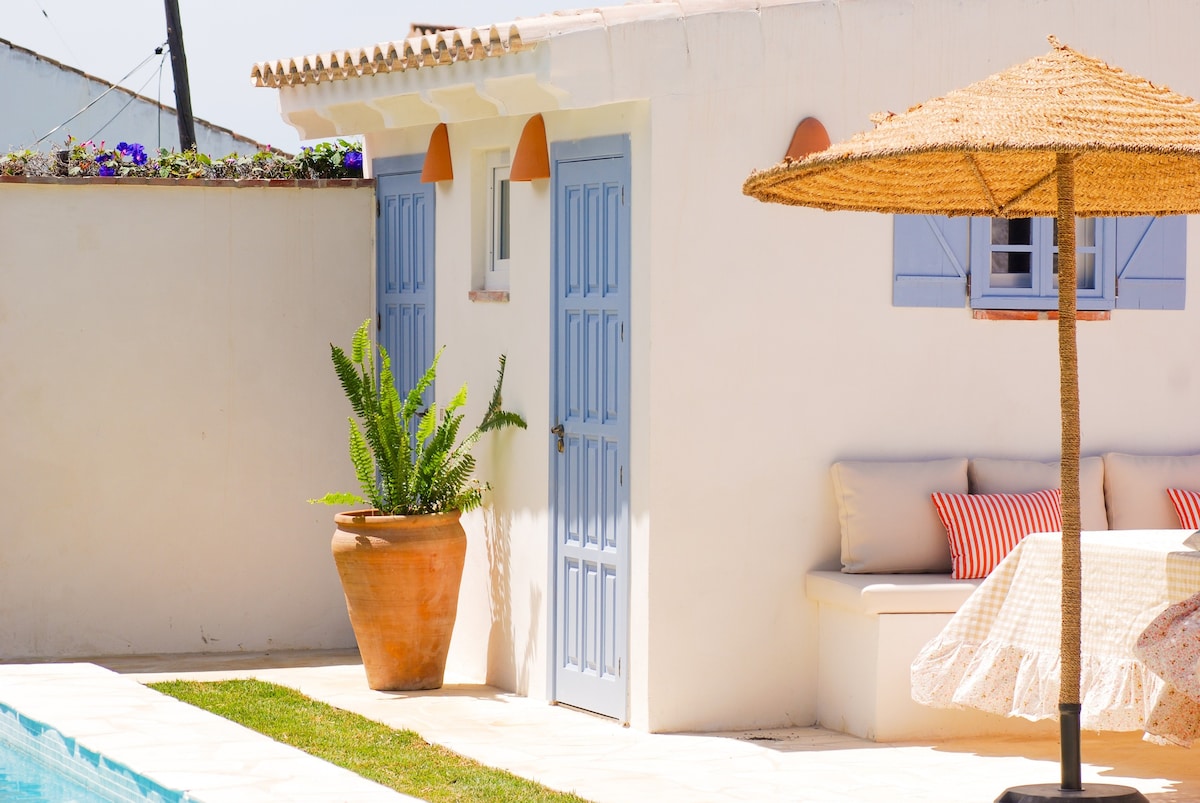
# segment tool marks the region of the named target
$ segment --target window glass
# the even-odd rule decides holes
[[[1018,245],[1031,246],[1033,242],[1032,235],[1032,219],[1028,218],[1011,219],[1001,218],[991,218],[992,241],[994,245]]]
[[[970,271],[971,275],[970,294],[972,307],[983,309],[1056,309],[1058,302],[1058,252],[1056,219],[1049,217],[1012,219],[992,218],[972,218],[969,228]],[[1078,219],[1076,228],[1078,297],[1080,308],[1111,308],[1114,291],[1111,245],[1109,256],[1104,255],[1105,232],[1113,232],[1113,219]]]
[[[1028,289],[1033,287],[1033,233],[1030,218],[1015,219],[991,218],[992,251],[991,256],[991,287],[1013,289]]]
[[[1097,243],[1096,239],[1097,221],[1093,218],[1076,220],[1076,240],[1077,254],[1076,265],[1078,290],[1094,290],[1098,288],[1099,277],[1097,273]],[[1057,292],[1059,267],[1058,256],[1058,223],[1055,218],[1053,225],[1054,251],[1052,260],[1053,288]]]
[[[509,192],[510,182],[508,178],[499,179],[499,193],[496,203],[497,208],[495,224],[496,228],[496,258],[502,260],[509,260],[510,240],[510,197]],[[507,174],[507,167],[503,171]]]
[[[492,151],[487,154],[486,165],[487,208],[486,257],[483,277],[485,290],[509,290],[509,264],[512,248],[512,216],[510,198],[510,159],[508,151]]]

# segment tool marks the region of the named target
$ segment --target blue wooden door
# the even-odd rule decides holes
[[[629,139],[621,135],[553,145],[553,307],[554,337],[552,354],[551,511],[554,551],[555,700],[624,721],[627,717],[629,557],[629,302],[630,250]]]
[[[376,162],[377,228],[377,341],[390,355],[396,387],[403,397],[417,382],[432,361],[434,351],[434,184],[422,184],[420,178],[423,156],[386,158]],[[433,391],[431,387],[426,393],[426,405],[433,400]]]

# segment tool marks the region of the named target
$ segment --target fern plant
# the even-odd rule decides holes
[[[410,515],[472,510],[481,504],[484,486],[473,479],[475,460],[470,450],[484,433],[512,426],[526,428],[526,421],[519,415],[500,408],[506,357],[499,357],[499,370],[492,396],[480,424],[460,440],[459,433],[464,416],[460,411],[467,399],[467,385],[463,385],[442,411],[433,403],[421,414],[422,396],[434,381],[441,350],[421,378],[402,400],[396,389],[388,355],[383,346],[378,347],[380,369],[376,377],[368,320],[355,332],[350,355],[331,343],[334,368],[358,421],[350,417],[349,452],[363,494],[331,493],[310,502],[337,505],[368,503],[383,515]]]

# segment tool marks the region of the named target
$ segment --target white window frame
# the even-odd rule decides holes
[[[1032,217],[1031,246],[1008,246],[992,243],[992,217],[971,218],[970,229],[970,277],[971,281],[970,304],[973,309],[1011,309],[1056,310],[1058,303],[1057,276],[1054,270],[1058,249],[1054,241],[1054,218]],[[1096,275],[1094,287],[1077,289],[1077,307],[1082,310],[1113,309],[1115,299],[1115,242],[1116,220],[1111,218],[1095,218],[1095,242],[1093,246],[1079,246],[1077,254],[1093,254]],[[1025,252],[1031,255],[1032,286],[1028,288],[994,286],[991,270],[992,254],[1000,252]]]
[[[512,244],[511,183],[509,178],[511,163],[509,151],[490,151],[486,158],[487,198],[487,257],[484,274],[484,289],[490,291],[505,291],[509,289],[509,268]]]

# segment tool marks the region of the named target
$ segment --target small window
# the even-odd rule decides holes
[[[971,222],[971,306],[976,309],[1020,309],[1051,310],[1057,307],[1058,283],[1057,219],[1051,218],[974,218]],[[1077,272],[1077,297],[1079,309],[1112,309],[1115,286],[1111,244],[1105,249],[1105,238],[1112,238],[1116,222],[1107,218],[1088,218],[1076,220]]]
[[[484,280],[484,290],[507,290],[509,286],[509,262],[511,250],[510,166],[508,151],[489,153],[487,161],[488,195],[487,219],[489,231],[488,242],[488,256]]]
[[[1057,306],[1058,272],[1057,224],[1054,218],[999,219],[918,215],[894,215],[893,246],[893,305],[900,307],[963,307],[968,300],[973,309],[1055,310]],[[1187,216],[1077,219],[1077,297],[1080,310],[1139,309],[1184,309],[1185,294]]]

